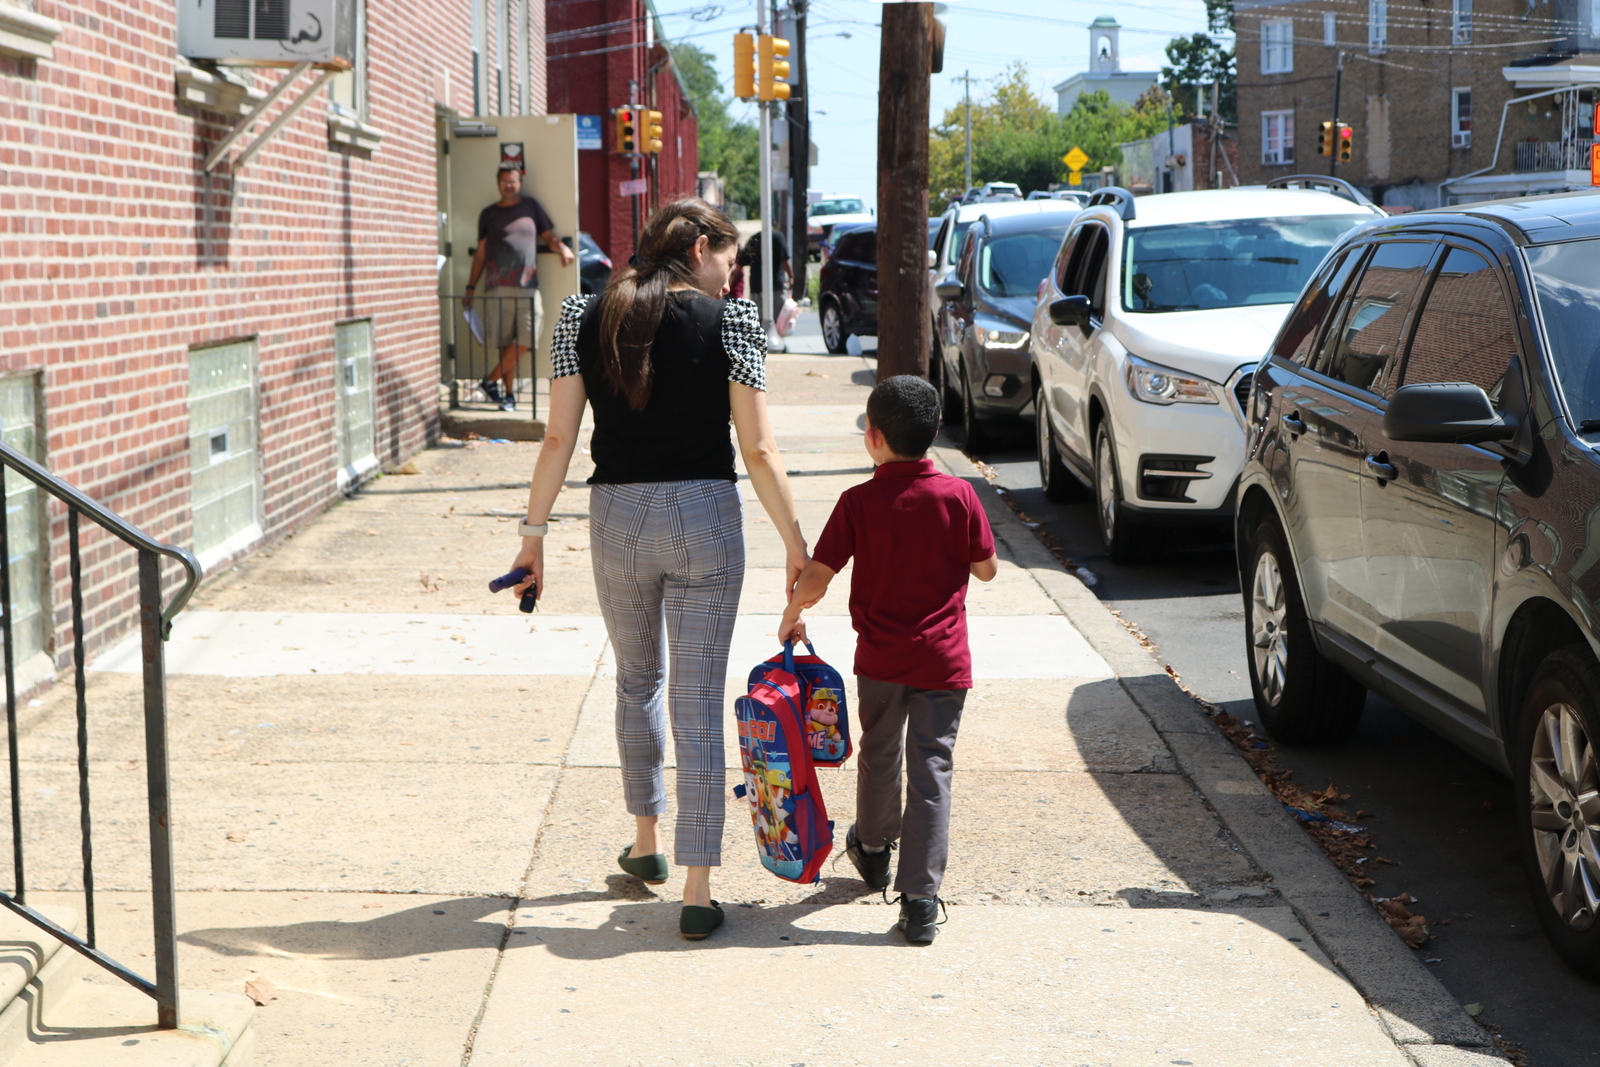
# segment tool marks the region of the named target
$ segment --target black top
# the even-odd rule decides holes
[[[761,235],[758,231],[752,236],[741,251],[738,260],[739,264],[750,268],[748,276],[750,291],[754,293],[762,293],[763,287],[760,268],[761,256]],[[790,258],[790,253],[786,242],[781,232],[775,230],[772,266],[776,293],[783,293],[786,289],[784,270],[784,262]]]
[[[554,224],[536,199],[524,195],[517,204],[507,207],[494,202],[480,212],[477,237],[481,243],[487,237],[485,289],[506,286],[537,288],[537,256],[540,244],[540,234],[553,230]]]
[[[765,337],[754,305],[747,300],[718,300],[694,290],[671,292],[651,350],[655,384],[645,408],[636,412],[605,378],[600,353],[600,300],[576,295],[565,300],[552,346],[553,379],[580,373],[595,417],[590,449],[596,467],[589,484],[616,484],[697,480],[737,480],[730,428],[729,381],[764,390]]]

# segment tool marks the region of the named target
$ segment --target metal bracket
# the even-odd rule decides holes
[[[284,96],[305,71],[314,65],[310,62],[301,62],[292,68],[264,99],[237,123],[229,133],[208,155],[203,168],[207,172],[214,170],[235,144],[247,134],[256,121]],[[240,169],[281,130],[294,115],[339,71],[335,69],[325,69],[311,85],[288,105],[283,111],[233,162],[233,170]]]

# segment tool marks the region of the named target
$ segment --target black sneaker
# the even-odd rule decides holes
[[[931,944],[937,933],[937,929],[947,918],[934,921],[943,908],[943,902],[936,897],[912,899],[903,894],[899,898],[900,911],[897,926],[902,932],[907,942],[913,944]]]
[[[480,381],[479,386],[485,397],[492,403],[500,403],[503,398],[502,388],[500,382],[487,378]]]
[[[499,401],[499,406],[502,411],[513,412],[516,407],[516,400],[513,393],[507,392]]]
[[[894,847],[893,842],[880,852],[866,852],[862,847],[856,832],[856,827],[853,823],[847,831],[845,855],[856,869],[861,880],[871,889],[882,890],[889,885],[889,869]]]

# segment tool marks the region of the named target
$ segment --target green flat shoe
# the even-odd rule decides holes
[[[680,918],[680,933],[685,940],[700,940],[705,938],[723,924],[725,915],[718,903],[713,900],[711,908],[688,905],[683,906]]]
[[[623,849],[618,858],[619,867],[627,873],[650,885],[664,884],[668,876],[668,863],[666,857],[660,853],[648,856],[635,858],[630,855],[632,847],[631,843]]]

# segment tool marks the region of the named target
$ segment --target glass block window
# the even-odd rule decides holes
[[[201,556],[259,528],[254,370],[255,346],[252,341],[191,350],[189,366],[190,436],[195,553]]]
[[[14,662],[20,665],[30,657],[46,650],[48,623],[46,606],[44,494],[30,481],[13,471],[6,471],[4,500],[8,537]],[[30,459],[43,463],[44,458],[38,418],[37,381],[34,375],[0,378],[0,440]]]
[[[353,473],[374,467],[374,385],[372,329],[370,319],[337,325],[335,329],[335,370],[337,377],[339,452],[339,466]]]

